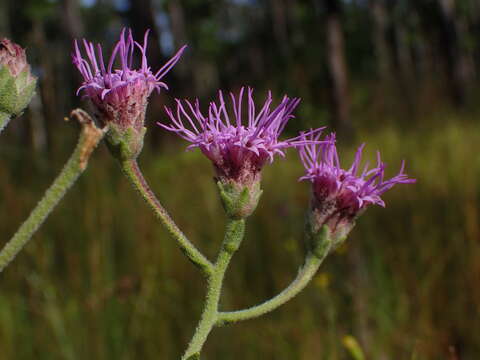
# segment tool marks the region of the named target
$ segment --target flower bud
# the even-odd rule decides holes
[[[323,232],[327,231],[331,244],[330,248],[334,249],[344,242],[348,235],[355,225],[355,220],[359,214],[354,215],[347,212],[340,211],[333,202],[323,201],[319,201],[315,195],[312,195],[310,209],[307,218],[307,236],[313,240],[310,246],[315,249],[318,245],[315,239]]]
[[[308,219],[307,224],[305,235],[306,245],[308,252],[313,254],[320,259],[325,257],[336,244],[331,230],[328,226],[324,225],[316,230],[312,227],[316,224]]]
[[[262,191],[260,187],[260,180],[249,184],[244,184],[232,181],[226,182],[218,181],[217,185],[219,189],[222,204],[228,217],[232,219],[244,219],[251,215],[257,207]]]
[[[33,97],[36,84],[36,78],[31,75],[30,67],[26,59],[25,50],[18,45],[12,42],[5,38],[0,41],[0,131],[7,125],[9,119],[13,116],[19,115],[26,107]]]

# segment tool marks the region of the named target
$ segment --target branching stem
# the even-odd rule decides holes
[[[244,236],[245,220],[236,220],[230,219],[228,221],[224,240],[220,251],[214,266],[212,274],[208,279],[207,293],[203,312],[199,323],[185,353],[181,360],[189,360],[198,359],[202,348],[209,334],[218,321],[218,307],[224,276],[233,254],[237,251]]]
[[[125,175],[129,180],[133,186],[146,202],[171,235],[177,242],[180,248],[190,260],[193,263],[199,267],[206,276],[210,275],[212,273],[213,265],[188,239],[178,227],[165,209],[160,203],[146,181],[136,161],[137,160],[128,160],[121,163],[121,167]]]
[[[84,171],[86,169],[88,161],[92,152],[103,137],[105,131],[96,127],[88,114],[81,109],[77,109],[72,112],[71,116],[77,118],[82,125],[82,129],[78,143],[73,153],[58,176],[47,190],[43,197],[14,235],[7,243],[0,252],[0,272],[14,259],[17,254],[27,243],[70,188]]]
[[[243,310],[228,312],[219,312],[216,326],[220,326],[258,317],[274,310],[289,301],[304,289],[314,276],[322,262],[325,256],[320,258],[311,253],[306,256],[305,262],[294,281],[291,284],[275,297],[256,306]]]
[[[0,111],[0,133],[1,133],[8,123],[10,121],[11,115],[8,114],[4,112]]]

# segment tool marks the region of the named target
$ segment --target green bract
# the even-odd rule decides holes
[[[144,127],[139,131],[132,127],[123,129],[112,122],[110,122],[106,138],[107,142],[106,143],[113,156],[121,161],[136,159],[140,153],[143,147],[145,133],[147,129]]]
[[[3,39],[0,43],[0,131],[6,126],[10,118],[14,116],[18,116],[24,110],[31,100],[34,94],[36,83],[36,78],[31,75],[30,68],[27,62],[24,50],[19,46],[11,42],[7,39]]]
[[[223,183],[218,180],[217,185],[219,189],[222,203],[228,217],[234,219],[244,219],[251,215],[256,208],[260,197],[262,193],[260,186],[260,181],[255,182],[249,186],[232,182]]]

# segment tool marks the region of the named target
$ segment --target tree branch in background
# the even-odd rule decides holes
[[[352,125],[350,121],[350,101],[348,85],[348,73],[345,56],[344,43],[344,38],[341,20],[341,4],[340,0],[324,0],[326,11],[326,19],[325,23],[326,29],[327,61],[328,72],[331,84],[331,107],[333,115],[334,124],[338,131],[348,136],[352,135]]]

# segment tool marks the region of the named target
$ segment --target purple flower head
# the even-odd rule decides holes
[[[217,102],[210,102],[207,115],[201,112],[198,99],[194,102],[177,100],[176,111],[166,107],[167,113],[171,121],[170,125],[158,124],[164,128],[175,133],[192,144],[187,149],[198,147],[212,162],[215,168],[217,179],[223,183],[233,182],[239,184],[249,186],[260,181],[260,170],[267,162],[271,163],[276,155],[285,156],[285,148],[300,145],[311,141],[298,137],[285,140],[279,140],[280,135],[289,120],[294,117],[293,112],[299,103],[301,99],[284,96],[279,105],[272,108],[272,96],[270,91],[263,105],[257,110],[253,98],[253,89],[249,88],[245,97],[245,88],[241,87],[238,97],[230,92],[230,106],[228,106],[223,94],[220,90]],[[312,134],[322,130],[317,128]]]
[[[27,77],[32,77],[30,73],[30,67],[27,61],[25,50],[22,47],[6,38],[3,38],[0,42],[0,67],[6,66],[8,70],[13,77],[17,77],[22,71],[26,71],[28,73]]]
[[[306,170],[306,174],[299,179],[312,181],[313,189],[312,209],[314,213],[315,228],[319,228],[326,223],[334,233],[339,226],[347,225],[352,226],[355,219],[365,208],[372,204],[376,204],[384,207],[385,203],[381,198],[382,194],[397,184],[415,183],[416,179],[410,179],[404,172],[404,163],[403,161],[399,173],[391,179],[385,180],[384,175],[386,165],[381,160],[379,151],[377,154],[377,165],[369,169],[368,164],[360,171],[360,164],[364,144],[358,148],[352,166],[347,170],[342,169],[340,163],[335,144],[335,133],[325,137],[326,142],[320,143],[310,143],[299,147],[300,158]],[[320,135],[310,136],[310,140],[318,140]]]
[[[82,55],[78,42],[75,39],[74,46],[73,61],[83,78],[82,86],[77,90],[77,95],[81,93],[92,101],[99,113],[101,124],[113,124],[118,130],[123,131],[132,127],[138,132],[142,131],[148,98],[153,90],[168,89],[167,85],[161,80],[176,63],[182,54],[186,46],[182,47],[164,66],[154,73],[147,64],[147,46],[149,30],[144,35],[143,45],[133,40],[132,31],[123,29],[119,40],[114,47],[107,64],[104,60],[101,44],[94,44],[85,40],[82,41],[86,57]],[[136,48],[141,53],[141,66],[137,69],[133,69],[133,56]]]

